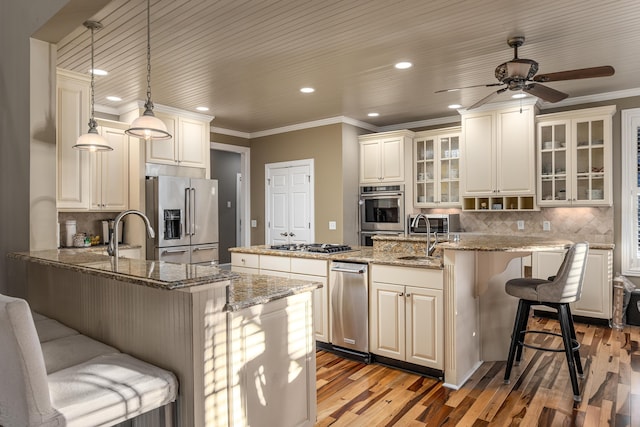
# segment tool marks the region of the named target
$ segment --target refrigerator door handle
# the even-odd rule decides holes
[[[196,189],[192,187],[191,190],[192,193],[190,197],[190,201],[191,207],[190,206],[191,220],[190,218],[191,226],[191,234],[193,237],[196,233],[195,234],[196,214],[196,208],[195,210],[196,202]]]
[[[186,188],[185,189],[185,235],[190,235],[190,229],[191,225],[190,224],[191,217],[190,206],[191,208],[190,199],[190,188],[188,187]]]

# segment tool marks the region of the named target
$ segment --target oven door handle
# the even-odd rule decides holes
[[[404,195],[401,193],[383,193],[381,194],[361,194],[360,197],[361,199],[365,199],[380,198],[386,196],[396,196],[400,197]]]

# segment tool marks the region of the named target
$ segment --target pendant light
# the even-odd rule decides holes
[[[91,78],[90,109],[89,129],[87,133],[80,136],[77,140],[73,148],[81,150],[96,151],[109,151],[113,150],[105,138],[100,135],[97,130],[97,124],[94,118],[94,87],[95,83],[94,70],[94,30],[102,28],[102,24],[96,21],[87,21],[82,24],[87,28],[91,30],[91,70],[90,68]]]
[[[168,132],[165,123],[156,117],[153,112],[153,104],[151,100],[151,88],[150,84],[151,68],[150,27],[150,0],[147,0],[147,97],[144,114],[133,121],[130,128],[124,132],[128,135],[149,140],[160,139],[169,139],[173,137]]]

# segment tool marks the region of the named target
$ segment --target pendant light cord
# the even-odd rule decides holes
[[[150,83],[151,77],[151,58],[150,35],[150,0],[147,0],[147,101],[145,105],[146,108],[154,108],[151,100],[151,87]]]
[[[90,109],[90,113],[89,128],[96,128],[96,123],[94,117],[95,116],[94,109],[95,74],[94,59],[94,36],[95,26],[90,26],[91,34],[91,88]]]

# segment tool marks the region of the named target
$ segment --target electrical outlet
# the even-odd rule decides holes
[[[551,226],[550,221],[543,221],[543,231],[549,231],[551,230]]]
[[[329,230],[336,230],[337,226],[336,221],[329,221]]]
[[[517,229],[520,230],[524,230],[524,221],[522,220],[517,220]]]

